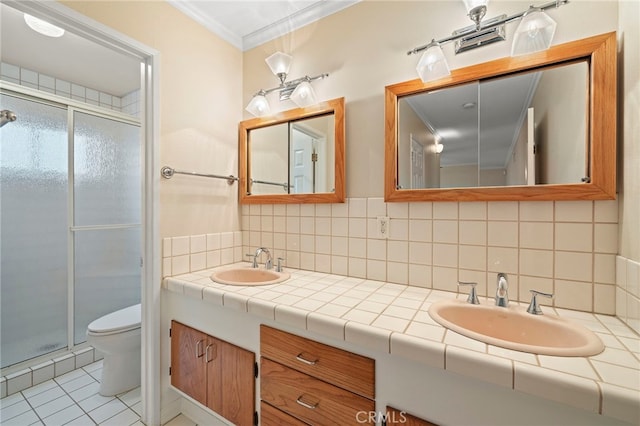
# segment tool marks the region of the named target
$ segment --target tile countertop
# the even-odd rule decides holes
[[[285,268],[292,277],[283,283],[260,286],[232,286],[215,283],[209,278],[214,270],[247,267],[247,262],[165,278],[162,286],[169,291],[252,314],[329,337],[412,360],[456,373],[636,424],[640,415],[640,337],[616,317],[542,306],[544,313],[553,313],[581,324],[596,333],[606,346],[600,355],[588,357],[561,357],[537,355],[505,349],[471,339],[449,330],[436,323],[427,312],[433,302],[446,298],[466,297],[455,293],[330,274]],[[481,303],[486,304],[487,300],[480,297]]]

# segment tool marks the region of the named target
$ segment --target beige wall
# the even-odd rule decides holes
[[[180,170],[226,175],[231,174],[237,175],[237,126],[241,118],[242,102],[241,82],[242,53],[167,3],[158,1],[63,1],[64,5],[73,9],[155,49],[160,52],[160,150],[161,166],[168,165]],[[237,183],[229,187],[224,181],[178,175],[169,180],[160,181],[160,208],[161,236],[177,236],[239,230],[237,199]]]
[[[247,104],[252,95],[262,87],[273,87],[278,83],[263,60],[278,49],[294,55],[290,74],[293,79],[306,74],[330,73],[329,78],[314,84],[319,99],[327,99],[342,96],[346,97],[347,173],[347,197],[370,197],[383,195],[384,123],[384,86],[417,77],[415,70],[418,56],[406,56],[406,51],[428,42],[435,37],[444,37],[457,28],[469,25],[462,1],[365,1],[278,39],[246,52],[243,65],[244,92],[243,103]],[[611,31],[617,30],[617,3],[612,1],[575,1],[549,13],[558,23],[554,44]],[[444,50],[452,69],[509,55],[511,44],[507,41],[454,56],[451,44],[445,45]],[[504,13],[511,14],[527,9],[529,1],[506,2],[492,1],[489,6],[488,17]],[[271,106],[284,111],[293,107],[289,101],[278,104],[276,99]],[[507,26],[508,40],[512,40],[516,25]]]
[[[640,3],[636,0],[623,0],[619,5],[619,76],[619,155],[620,229],[620,236],[619,255],[640,263],[640,120],[640,59]]]

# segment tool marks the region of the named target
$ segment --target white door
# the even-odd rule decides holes
[[[291,132],[291,141],[290,180],[291,188],[290,193],[311,193],[326,192],[326,171],[319,166],[324,163],[321,158],[324,154],[325,139],[316,136],[293,126]]]
[[[411,188],[414,189],[425,188],[424,159],[424,149],[422,145],[411,136],[410,166],[411,180]]]
[[[528,109],[527,130],[527,158],[526,177],[527,185],[535,185],[536,181],[536,162],[535,158],[536,154],[536,150],[534,134],[535,127],[534,114],[534,108],[532,107]]]

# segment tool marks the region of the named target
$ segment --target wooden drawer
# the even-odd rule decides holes
[[[375,399],[375,360],[343,350],[339,349],[263,325],[261,325],[261,354],[265,357],[302,372],[371,399]]]
[[[376,406],[373,401],[322,381],[308,375],[269,360],[263,357],[261,361],[261,399],[269,404],[286,412],[305,422],[314,425],[335,425],[358,424],[358,413],[374,411]]]
[[[262,401],[260,405],[261,410],[260,419],[260,424],[263,426],[306,426],[307,424],[284,412]]]

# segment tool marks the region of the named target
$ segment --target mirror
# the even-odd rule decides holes
[[[386,87],[385,99],[385,201],[432,201],[594,199],[615,199],[616,47],[615,32],[553,47],[546,51],[524,56],[506,58],[453,71],[451,76],[434,82],[424,83],[418,79]]]
[[[311,107],[293,109],[268,118],[256,118],[241,122],[239,131],[240,175],[240,203],[328,203],[345,202],[344,163],[345,148],[344,109],[344,98],[339,98]]]

